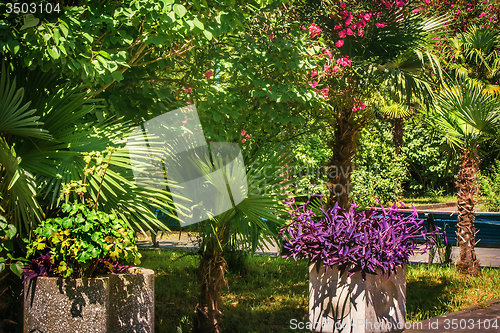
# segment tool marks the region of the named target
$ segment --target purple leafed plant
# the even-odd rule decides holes
[[[53,272],[57,265],[52,261],[51,254],[47,253],[48,254],[41,255],[36,259],[32,259],[30,264],[24,267],[24,272],[20,274],[24,276],[23,283],[24,283],[39,276],[59,276]],[[110,258],[103,259],[98,257],[96,267],[96,271],[100,274],[119,274],[126,273],[128,268],[133,267],[131,266],[122,264],[117,261]]]
[[[293,201],[286,204],[293,208],[291,214],[292,222],[281,229],[281,233],[285,239],[284,248],[290,251],[284,257],[298,259],[309,259],[310,263],[321,263],[328,268],[337,265],[341,275],[347,269],[350,276],[359,271],[365,279],[367,274],[377,274],[378,269],[388,277],[399,266],[407,264],[410,256],[418,252],[425,253],[438,235],[445,235],[437,230],[428,232],[423,225],[424,220],[419,220],[416,210],[406,217],[399,211],[395,203],[392,207],[378,209],[372,208],[361,211],[356,211],[357,206],[353,203],[348,211],[337,206],[329,209],[320,208],[320,216],[316,215],[308,206],[309,202],[299,207]],[[421,249],[417,248],[416,238],[422,238],[425,246]]]
[[[20,276],[24,276],[23,283],[32,279],[38,276],[50,276],[53,270],[56,266],[52,261],[50,253],[46,253],[48,254],[41,255],[36,259],[32,259],[30,264],[24,267],[24,272]]]

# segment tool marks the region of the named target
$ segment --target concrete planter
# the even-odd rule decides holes
[[[96,278],[82,279],[67,279],[55,277],[39,277],[24,285],[24,333],[39,332],[61,333],[65,332],[78,333],[154,333],[154,274],[152,270],[133,267],[125,274],[114,274]]]
[[[322,332],[326,333],[341,332],[377,333],[390,332],[402,332],[405,327],[406,281],[406,267],[397,268],[397,274],[392,274],[389,280],[385,276],[367,274],[366,281],[362,279],[361,272],[349,277],[346,271],[341,277],[336,265],[325,273],[325,266],[318,264],[314,264],[309,267],[310,273],[309,298],[309,323],[312,332]]]

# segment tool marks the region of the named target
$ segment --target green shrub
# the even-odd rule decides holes
[[[409,176],[404,185],[406,191],[413,195],[419,196],[426,195],[433,196],[454,193],[455,177],[458,171],[458,159],[449,156],[451,150],[447,147],[443,145],[443,136],[434,131],[417,115],[412,121],[408,121],[405,126],[404,139],[404,144],[402,148],[402,153],[406,160]]]
[[[492,169],[490,174],[488,175],[479,174],[479,193],[486,205],[489,211],[500,211],[500,161],[496,161],[496,165]]]
[[[326,142],[331,136],[320,129],[316,132],[304,137],[294,140],[291,144],[295,158],[297,167],[291,176],[295,181],[295,185],[294,190],[303,191],[303,195],[319,194],[328,195],[326,184],[329,180],[326,176],[325,165],[332,155],[331,149]]]
[[[383,204],[389,204],[400,199],[403,192],[402,182],[407,178],[407,173],[404,156],[395,154],[395,149],[392,143],[392,133],[386,124],[379,122],[375,122],[373,126],[368,127],[362,130],[360,136],[358,144],[358,149],[354,159],[355,163],[355,167],[351,176],[352,182],[352,200],[362,207],[377,204],[377,199]]]
[[[85,204],[62,204],[62,211],[68,216],[48,219],[42,222],[34,231],[35,237],[27,247],[27,256],[38,260],[39,256],[49,254],[51,258],[41,259],[51,261],[49,269],[53,276],[74,277],[91,277],[103,272],[102,269],[108,269],[104,272],[115,272],[114,268],[120,268],[115,262],[125,262],[139,264],[140,255],[135,244],[134,234],[117,215],[91,210]]]

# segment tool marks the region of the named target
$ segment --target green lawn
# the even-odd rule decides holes
[[[244,269],[227,273],[228,286],[223,292],[223,299],[224,326],[227,332],[291,332],[289,320],[307,321],[308,299],[308,270],[306,261],[297,262],[266,256],[261,257],[249,257]],[[422,320],[500,297],[500,271],[496,269],[483,269],[480,277],[470,277],[456,273],[454,267],[420,266],[409,265],[407,276],[407,320],[412,321]],[[196,278],[197,257],[186,252],[174,251],[142,250],[143,258],[141,266],[153,269],[156,273],[155,285],[156,289],[156,332],[166,333],[179,332],[189,332],[194,311],[197,302],[198,286]]]
[[[445,203],[457,203],[457,196],[427,196],[425,197],[403,198],[401,201],[405,203],[405,205],[411,207],[411,205],[417,206],[418,205],[423,205]],[[485,198],[476,195],[475,202],[475,212],[486,212],[490,211],[486,202]],[[492,210],[495,211],[497,210]]]
[[[444,203],[456,203],[458,197],[454,196],[427,196],[425,197],[405,198],[400,201],[403,201],[407,206],[416,205],[414,206],[421,205],[433,204]]]

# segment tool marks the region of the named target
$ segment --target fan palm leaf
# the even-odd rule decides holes
[[[8,222],[16,227],[18,231],[28,233],[43,217],[42,211],[36,199],[36,184],[32,175],[21,167],[22,161],[17,155],[13,147],[10,147],[4,138],[0,138],[0,196],[2,199],[0,205],[5,213],[4,215]]]
[[[0,77],[0,199],[0,206],[5,213],[6,220],[19,230],[28,231],[42,219],[43,215],[41,208],[35,198],[36,192],[36,186],[33,175],[25,168],[26,162],[22,160],[12,144],[7,141],[6,137],[18,136],[26,140],[33,139],[49,139],[50,136],[47,131],[40,128],[43,123],[38,121],[40,117],[36,116],[34,109],[29,109],[30,103],[23,103],[24,92],[23,88],[16,89],[16,80],[11,81],[4,62],[2,65],[2,71]]]
[[[498,102],[498,98],[489,94],[485,93],[483,85],[469,81],[461,85],[457,84],[450,86],[445,86],[437,97],[436,117],[432,117],[432,122],[441,130],[449,144],[456,149],[468,149],[475,146],[485,139],[489,137],[493,136],[497,133],[500,116]]]

